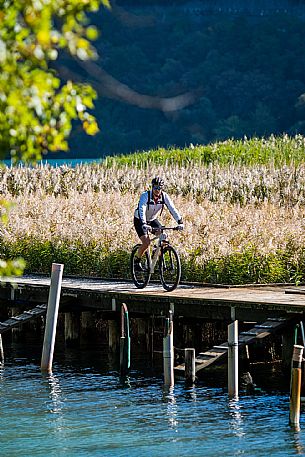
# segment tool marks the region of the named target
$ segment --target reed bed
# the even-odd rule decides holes
[[[206,199],[197,203],[191,195],[179,195],[174,199],[185,219],[185,231],[174,236],[172,240],[181,254],[184,280],[218,283],[240,284],[244,283],[295,282],[303,281],[305,273],[305,223],[304,208],[298,204],[292,206],[276,205],[267,201],[260,204],[250,203],[243,207],[239,204],[213,202]],[[129,254],[132,246],[137,240],[132,225],[132,212],[137,203],[138,193],[123,193],[118,190],[104,192],[70,192],[68,197],[64,195],[32,194],[10,198],[14,205],[11,211],[8,224],[2,228],[0,251],[2,256],[12,258],[21,256],[25,258],[28,272],[40,272],[49,273],[52,262],[65,263],[65,273],[109,277],[129,277]],[[170,223],[171,217],[165,211],[162,216],[163,222]]]
[[[166,182],[166,188],[172,195],[183,195],[195,199],[197,203],[207,200],[214,202],[244,205],[265,202],[289,206],[305,204],[305,163],[285,165],[277,168],[272,164],[247,166],[239,165],[231,165],[224,167],[218,164],[200,165],[194,162],[186,166],[170,165],[153,165],[139,169],[126,166],[109,168],[98,164],[82,165],[72,168],[65,166],[54,168],[48,166],[0,168],[0,196],[4,198],[35,195],[39,198],[47,195],[70,198],[75,192],[80,194],[108,192],[133,193],[138,194],[149,186],[152,176],[159,174],[163,176]]]
[[[175,152],[175,160],[169,159],[174,150],[158,151],[156,158],[152,153],[141,155],[135,166],[134,157],[110,159],[101,164],[82,165],[72,168],[65,166],[54,168],[48,166],[0,168],[0,197],[13,204],[8,223],[0,225],[0,258],[13,259],[21,256],[26,260],[27,271],[49,273],[52,262],[65,263],[65,274],[72,274],[108,277],[129,277],[129,256],[132,246],[137,240],[133,227],[133,211],[137,204],[140,192],[148,188],[152,177],[158,174],[164,176],[167,191],[171,194],[185,221],[185,231],[174,235],[172,241],[180,252],[182,260],[182,280],[234,284],[284,282],[299,283],[305,280],[305,180],[304,139],[300,135],[292,138],[286,136],[281,139],[231,141]],[[165,210],[161,222],[170,223],[171,219]],[[2,206],[1,219],[5,219],[6,206]]]

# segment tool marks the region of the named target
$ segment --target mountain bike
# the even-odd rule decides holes
[[[171,230],[178,230],[178,227],[162,227],[159,229],[151,228],[152,235],[159,231],[160,233],[151,239],[151,244],[149,249],[142,255],[140,262],[140,270],[135,264],[135,258],[140,244],[135,245],[132,250],[131,257],[131,273],[133,281],[136,287],[141,289],[146,287],[150,281],[151,275],[154,273],[157,263],[159,271],[161,283],[165,290],[170,291],[174,290],[179,284],[181,276],[181,264],[179,256],[176,250],[170,243],[168,236],[165,232]],[[157,242],[154,245],[153,242]]]

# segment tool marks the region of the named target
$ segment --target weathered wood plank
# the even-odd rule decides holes
[[[46,314],[47,308],[47,304],[43,305],[39,305],[34,308],[31,310],[24,311],[24,312],[17,316],[13,316],[3,322],[0,322],[0,334],[1,334],[19,325],[29,321],[42,315]]]
[[[92,278],[64,278],[62,284],[62,297],[69,299],[77,306],[86,306],[112,312],[111,301],[114,297],[119,303],[127,302],[132,312],[150,313],[155,307],[159,313],[162,309],[166,312],[170,303],[174,305],[178,312],[183,315],[202,317],[226,318],[231,307],[235,307],[244,316],[247,310],[251,310],[252,319],[257,312],[272,314],[301,313],[305,312],[305,299],[299,294],[285,293],[288,286],[226,287],[187,285],[179,286],[175,291],[169,292],[164,291],[159,283],[155,283],[142,290],[137,289],[130,281],[109,281]],[[18,299],[29,296],[33,299],[40,296],[44,301],[50,287],[50,281],[49,277],[33,276],[25,276],[20,278],[9,278],[16,284],[15,294]],[[1,283],[6,286],[0,288],[0,299],[9,299],[9,293],[12,289],[7,279],[2,278]],[[267,318],[256,315],[256,320],[262,320]]]

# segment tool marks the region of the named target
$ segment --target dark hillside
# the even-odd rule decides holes
[[[302,96],[305,92],[305,34],[304,19],[288,12],[267,16],[254,16],[243,14],[196,14],[178,2],[182,7],[159,7],[155,1],[152,8],[129,7],[110,13],[103,11],[91,19],[103,32],[96,44],[100,57],[97,64],[110,75],[139,93],[154,96],[171,97],[193,89],[198,94],[194,104],[174,113],[167,113],[154,109],[143,109],[118,100],[112,100],[98,75],[88,73],[74,61],[63,59],[60,64],[66,67],[66,75],[71,71],[83,80],[90,80],[99,92],[95,113],[100,123],[101,133],[89,139],[82,136],[76,127],[71,140],[71,152],[73,156],[98,156],[172,145],[183,146],[190,143],[207,143],[219,139],[261,136],[286,132],[292,134],[305,132],[305,107]],[[304,2],[296,1],[276,3],[285,3],[305,10]],[[136,2],[119,1],[119,5]],[[212,2],[196,2],[206,6]],[[274,2],[266,2],[270,7]]]

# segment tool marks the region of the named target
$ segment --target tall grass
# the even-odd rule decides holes
[[[202,165],[192,163],[187,166],[167,165],[160,166],[154,165],[144,169],[134,169],[126,165],[121,168],[108,168],[102,165],[83,165],[72,168],[65,166],[54,168],[47,166],[41,166],[34,168],[19,167],[15,168],[0,168],[0,196],[7,197],[13,197],[34,195],[42,197],[46,195],[61,196],[68,198],[76,192],[80,194],[108,192],[118,192],[125,194],[133,193],[138,195],[143,190],[149,187],[152,176],[160,174],[164,177],[166,184],[166,190],[173,195],[189,196],[200,202],[206,199],[215,202],[239,203],[241,205],[266,202],[285,205],[305,204],[305,163],[285,165],[277,168],[272,164],[247,166],[241,165],[230,165],[223,167],[218,164]]]
[[[129,277],[129,256],[132,246],[137,240],[133,225],[133,211],[137,204],[140,193],[149,186],[152,176],[159,173],[166,180],[166,188],[172,196],[185,221],[185,231],[174,235],[172,241],[182,256],[183,280],[236,284],[262,282],[299,282],[305,280],[305,162],[303,154],[304,143],[301,137],[264,140],[244,140],[240,142],[228,142],[209,146],[216,151],[222,150],[222,158],[228,157],[232,147],[243,159],[238,162],[234,158],[224,167],[225,159],[220,163],[211,161],[208,165],[194,156],[179,166],[179,157],[171,164],[169,160],[162,163],[145,162],[136,168],[118,160],[100,165],[82,165],[75,168],[40,166],[32,168],[22,167],[0,169],[0,196],[9,200],[13,205],[8,224],[0,227],[0,258],[24,257],[27,263],[27,271],[49,273],[52,261],[65,263],[65,273],[109,277]],[[166,210],[162,215],[162,223],[170,223],[171,219]],[[252,148],[251,157],[246,154],[245,145]]]
[[[241,140],[234,140],[232,139],[207,145],[193,145],[183,148],[159,148],[155,150],[143,151],[128,155],[109,157],[105,158],[105,166],[112,167],[121,167],[126,165],[138,168],[148,167],[152,164],[186,166],[191,163],[207,165],[214,163],[224,166],[233,164],[240,165],[260,165],[273,163],[275,167],[291,163],[298,164],[304,162],[305,154],[305,138],[301,135],[296,135],[292,138],[286,134],[280,137],[271,136],[265,139],[257,138],[245,138]]]
[[[185,231],[171,238],[181,255],[183,266],[183,280],[227,283],[278,282],[295,282],[302,281],[305,274],[304,251],[305,241],[305,225],[304,208],[300,205],[288,207],[266,203],[252,204],[242,207],[238,204],[216,203],[205,200],[199,204],[191,197],[178,196],[175,201],[185,220]],[[68,197],[46,195],[42,198],[35,195],[14,198],[15,205],[11,213],[8,225],[2,231],[0,249],[1,255],[10,257],[23,256],[27,263],[27,272],[49,272],[52,261],[65,263],[65,273],[111,277],[129,277],[128,260],[132,245],[138,241],[132,225],[132,212],[137,203],[137,194],[123,194],[118,191],[81,194],[76,192]],[[161,218],[164,223],[170,223],[171,217],[165,211]]]

